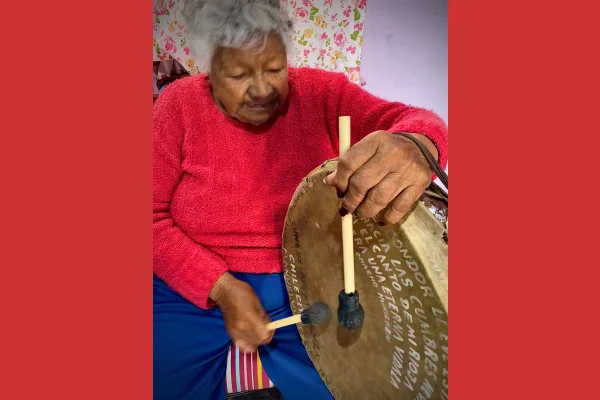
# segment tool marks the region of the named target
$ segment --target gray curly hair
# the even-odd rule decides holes
[[[193,56],[201,72],[209,72],[211,62],[215,49],[219,47],[248,48],[262,42],[263,49],[266,44],[268,35],[272,33],[278,34],[287,50],[289,60],[293,48],[292,33],[293,23],[282,7],[280,0],[188,0],[182,12],[186,22]]]

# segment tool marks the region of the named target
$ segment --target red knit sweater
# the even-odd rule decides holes
[[[213,304],[207,295],[215,281],[226,271],[250,273],[282,273],[281,236],[288,205],[298,184],[313,168],[338,155],[338,116],[351,116],[352,145],[375,130],[412,132],[427,135],[437,146],[441,165],[445,168],[447,157],[447,129],[442,120],[431,112],[379,99],[352,83],[342,74],[304,68],[289,70],[290,91],[288,105],[272,123],[258,127],[247,126],[224,115],[213,102],[207,77],[201,76],[179,80],[168,87],[154,105],[153,205],[153,257],[154,273],[182,296],[201,308],[210,308]]]

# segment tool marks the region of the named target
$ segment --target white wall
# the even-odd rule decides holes
[[[388,100],[397,101],[426,108],[435,112],[448,124],[448,13],[447,0],[368,0],[361,63],[361,76],[366,82],[365,90]],[[435,183],[443,187],[438,178]]]
[[[448,13],[447,0],[368,0],[367,7],[361,67],[361,74],[366,83],[365,89],[381,97],[431,109],[448,123]]]

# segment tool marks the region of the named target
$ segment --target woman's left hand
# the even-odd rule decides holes
[[[418,199],[431,182],[432,171],[417,145],[407,138],[384,131],[374,131],[350,148],[339,160],[337,170],[325,178],[325,183],[336,187],[339,197],[343,197],[340,207],[340,215],[353,213],[361,218],[373,218],[385,209],[383,215],[377,221],[389,224],[398,223]],[[423,135],[411,134],[423,143],[437,160],[438,155],[437,150],[431,141]]]

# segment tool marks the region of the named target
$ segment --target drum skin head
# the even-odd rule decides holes
[[[334,171],[338,161],[332,160],[313,170],[300,184],[290,204],[284,227],[282,242],[285,280],[293,314],[300,313],[319,300],[331,306],[332,318],[322,325],[297,325],[306,350],[316,369],[335,398],[339,400],[385,399],[446,399],[448,395],[448,261],[447,230],[431,204],[442,204],[438,198],[424,195],[401,224],[379,227],[374,219],[353,219],[355,284],[365,313],[364,324],[356,330],[346,331],[337,322],[338,294],[344,288],[341,219],[338,213],[339,201],[335,189],[323,183],[325,176]],[[440,211],[447,214],[447,202]]]

